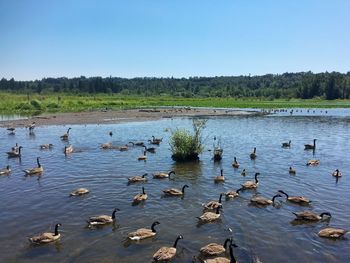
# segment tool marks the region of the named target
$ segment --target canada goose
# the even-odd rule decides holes
[[[17,142],[14,147],[11,148],[12,151],[17,151],[18,153],[19,147]]]
[[[99,225],[103,225],[108,224],[114,222],[116,218],[115,215],[117,211],[121,211],[117,208],[115,208],[112,213],[112,216],[104,215],[102,215],[90,217],[87,221],[90,226]]]
[[[287,200],[294,203],[299,204],[309,204],[311,201],[308,199],[302,196],[289,196],[288,194],[281,190],[277,191],[285,195]]]
[[[127,151],[128,150],[130,145],[128,144],[133,144],[130,146],[134,146],[134,143],[132,142],[128,142],[130,143],[123,145],[125,146],[120,146],[119,149],[121,151]]]
[[[90,191],[86,188],[79,188],[75,190],[70,193],[70,196],[80,196],[86,194],[90,193],[88,192]]]
[[[50,232],[46,232],[41,234],[40,235],[29,238],[29,240],[31,243],[38,244],[43,244],[52,242],[57,240],[60,238],[60,234],[58,231],[58,227],[62,226],[60,225],[62,224],[58,223],[55,226],[55,231],[54,233]]]
[[[214,179],[214,180],[216,183],[220,182],[224,182],[225,180],[225,178],[223,174],[223,169],[220,170],[220,175],[219,176],[215,176]]]
[[[146,153],[148,152],[144,151],[143,154],[144,155],[139,156],[138,159],[139,161],[142,160],[146,161],[147,160],[147,156]]]
[[[144,146],[144,142],[135,142],[134,145],[137,146],[142,146],[143,147]]]
[[[23,170],[23,171],[26,175],[30,175],[41,174],[44,170],[42,166],[39,161],[39,159],[41,158],[37,157],[37,167],[31,169]]]
[[[308,166],[312,165],[310,166],[315,166],[319,164],[320,162],[321,161],[314,159],[312,159],[308,161],[306,165]]]
[[[200,217],[196,217],[203,223],[205,223],[214,221],[220,218],[220,209],[223,207],[219,206],[218,206],[215,213],[213,212],[207,212],[203,213]]]
[[[163,192],[165,195],[172,196],[183,196],[185,192],[185,188],[186,188],[190,187],[188,185],[184,185],[181,190],[174,188],[164,189]]]
[[[139,203],[148,199],[148,195],[145,192],[144,187],[142,187],[142,193],[140,193],[134,196],[133,201],[135,203]]]
[[[9,175],[11,172],[12,171],[10,165],[7,165],[6,168],[0,169],[0,175]]]
[[[64,154],[69,154],[73,152],[74,150],[73,146],[71,145],[69,146],[65,146],[64,149]]]
[[[294,175],[296,174],[296,170],[291,167],[289,167],[289,174]]]
[[[37,122],[32,122],[32,123],[28,125],[29,131],[31,133],[32,133],[35,127],[36,123]]]
[[[68,140],[69,138],[69,133],[71,129],[72,128],[68,128],[67,132],[61,136],[59,137],[63,140]]]
[[[316,139],[314,139],[313,142],[312,146],[311,144],[305,144],[304,147],[305,147],[304,150],[315,150],[316,148]]]
[[[276,194],[271,200],[263,197],[257,196],[254,197],[250,199],[250,201],[252,204],[261,205],[269,205],[274,204],[275,198],[279,197],[283,197],[279,194]]]
[[[164,138],[155,138],[155,136],[152,136],[152,141],[155,142],[162,142],[162,139]]]
[[[107,142],[109,143],[104,143],[100,145],[100,148],[103,149],[111,149],[112,147],[112,142]]]
[[[141,176],[136,176],[130,177],[128,178],[128,182],[129,184],[139,182],[146,182],[147,180],[147,178],[145,178],[148,174],[146,173]]]
[[[235,197],[239,196],[239,192],[244,189],[242,188],[240,188],[235,191],[229,191],[225,193],[225,195],[227,199],[231,198],[235,198]]]
[[[332,176],[337,177],[341,177],[342,175],[342,173],[338,170],[340,169],[336,169],[332,174]]]
[[[10,135],[14,135],[15,133],[15,128],[13,127],[8,127],[7,130],[7,132],[8,130]]]
[[[145,145],[142,146],[146,149],[144,150],[152,153],[155,153],[156,152],[156,148],[155,147],[151,147],[149,148]]]
[[[342,237],[348,232],[349,232],[348,230],[344,230],[344,229],[328,227],[323,229],[318,232],[318,236],[326,238],[338,238]]]
[[[291,145],[291,140],[288,141],[290,142],[283,142],[282,144],[282,148],[289,148]]]
[[[296,220],[313,221],[318,221],[322,220],[324,215],[331,217],[331,214],[328,212],[320,213],[322,214],[318,215],[315,213],[311,211],[304,211],[302,212],[294,212],[292,213],[296,216]]]
[[[245,189],[254,189],[258,187],[259,183],[258,179],[257,178],[259,174],[260,176],[260,173],[255,173],[255,181],[246,181],[243,185],[242,183],[242,188]]]
[[[153,178],[155,179],[159,179],[168,178],[170,179],[170,175],[173,174],[175,175],[175,171],[171,171],[167,173],[160,172],[155,174],[153,174]]]
[[[150,144],[159,145],[161,141],[157,141],[149,140],[148,141]]]
[[[218,257],[210,259],[208,259],[204,260],[204,263],[237,263],[237,262],[234,256],[233,251],[233,247],[237,247],[237,245],[232,243],[231,243],[229,247],[230,257],[230,259],[223,257]]]
[[[155,236],[157,232],[156,233],[155,226],[159,224],[161,224],[157,221],[156,221],[152,224],[151,229],[142,228],[128,234],[128,238],[133,241],[138,240],[136,241],[148,238]]]
[[[235,156],[234,158],[234,162],[233,160],[232,166],[235,168],[239,168],[240,165],[237,161]]]
[[[40,149],[43,150],[51,149],[53,146],[53,144],[49,143],[51,144],[44,144],[40,145]]]
[[[201,248],[200,249],[200,253],[204,255],[205,256],[214,256],[219,255],[225,252],[226,251],[227,243],[232,242],[232,238],[227,238],[224,242],[224,244],[223,245],[215,243],[211,243]]]
[[[242,176],[246,176],[247,173],[246,170],[247,169],[243,169],[241,173]]]
[[[21,149],[24,147],[20,146],[18,148],[18,152],[17,150],[13,151],[7,152],[8,158],[14,158],[21,157]]]
[[[205,204],[204,207],[205,209],[212,210],[216,209],[218,206],[222,206],[221,202],[222,200],[223,193],[221,193],[218,201],[211,201]]]
[[[180,239],[184,239],[182,235],[179,235],[176,240],[173,246],[174,247],[161,247],[153,256],[153,261],[156,262],[166,262],[171,260],[176,254],[176,250],[177,244]]]
[[[254,149],[252,153],[250,155],[251,160],[252,159],[256,159],[257,155],[256,154],[256,147],[254,147]]]

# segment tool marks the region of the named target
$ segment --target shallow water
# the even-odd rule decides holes
[[[177,255],[173,262],[192,262],[193,256],[197,256],[200,247],[211,242],[221,243],[228,237],[232,235],[238,247],[234,251],[238,262],[250,262],[254,255],[264,262],[350,262],[349,239],[335,241],[319,238],[316,233],[327,225],[349,229],[350,213],[347,202],[350,198],[349,162],[348,153],[350,149],[349,134],[350,118],[341,118],[300,116],[296,117],[260,116],[255,117],[237,117],[209,119],[203,134],[206,147],[199,163],[177,164],[172,161],[168,143],[170,134],[166,129],[178,127],[191,129],[191,118],[107,125],[72,125],[70,142],[77,151],[66,157],[63,153],[64,143],[58,137],[67,131],[67,126],[40,127],[35,129],[35,135],[29,135],[26,129],[17,129],[16,135],[10,136],[5,129],[0,130],[0,145],[1,149],[0,166],[11,165],[13,169],[12,175],[0,177],[0,223],[0,262],[151,262],[153,253],[161,246],[171,246],[179,233],[185,237],[179,242]],[[222,219],[216,223],[199,225],[196,216],[202,215],[202,204],[211,200],[217,200],[221,192],[239,188],[240,184],[253,178],[256,171],[261,173],[258,191],[245,191],[236,199],[223,202]],[[280,206],[260,208],[249,205],[249,199],[255,194],[271,198],[280,188],[292,195],[304,195],[313,201],[311,207],[302,207],[288,203],[280,198]],[[147,162],[137,161],[137,157],[142,154],[141,148],[135,147],[125,152],[99,149],[99,144],[110,141],[115,145],[123,145],[130,141],[147,141],[153,135],[164,138],[156,154],[148,154]],[[330,221],[311,224],[292,225],[293,212],[310,209],[318,213],[328,211],[333,215]],[[56,222],[62,223],[61,240],[55,243],[41,246],[31,246],[26,238],[44,231],[52,231]],[[125,242],[126,234],[141,227],[149,228],[154,220],[160,221],[157,237],[138,243]],[[116,224],[97,229],[86,228],[86,219],[91,215],[110,214],[115,206],[120,209]],[[127,185],[127,177],[160,171],[176,171],[173,180],[157,180],[150,178],[146,184]],[[24,177],[22,169],[34,167],[37,155],[41,157],[45,172],[41,177]],[[189,185],[184,198],[162,198],[162,189],[170,187],[180,188],[185,184]],[[213,136],[221,139],[224,155],[221,163],[214,163],[209,149],[213,148]],[[8,159],[5,153],[17,142],[24,147],[22,160]],[[150,198],[142,205],[132,206],[132,197],[141,191],[143,185]],[[78,187],[87,187],[92,191],[84,197],[69,197],[69,192]],[[305,143],[312,143],[312,138],[318,138],[315,154],[302,148]],[[222,184],[214,184],[213,176],[219,174],[222,167],[227,180]],[[330,174],[337,167],[344,173],[338,182]],[[39,150],[39,144],[54,143],[54,149],[45,151]],[[320,159],[320,165],[315,167],[306,166],[307,159]],[[254,161],[250,160],[249,154],[256,145],[258,158]],[[231,165],[234,155],[241,164],[240,169],[234,169]],[[288,149],[281,148],[281,143],[292,139],[292,147]],[[292,166],[298,171],[294,177],[288,174],[288,166]],[[239,174],[243,167],[249,172],[245,178]],[[113,138],[109,137],[108,131],[113,131]]]

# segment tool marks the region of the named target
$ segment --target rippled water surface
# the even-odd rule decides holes
[[[0,129],[1,168],[9,164],[13,169],[11,176],[0,176],[0,262],[151,262],[153,253],[160,247],[172,245],[177,235],[182,234],[185,238],[179,242],[177,255],[173,262],[192,262],[193,256],[197,256],[200,247],[211,242],[222,243],[226,237],[232,236],[238,246],[234,251],[239,262],[250,262],[255,255],[263,262],[350,262],[349,239],[331,240],[319,238],[316,233],[327,225],[349,229],[350,211],[348,203],[350,199],[350,174],[349,141],[350,121],[349,117],[261,116],[257,117],[237,117],[209,119],[203,134],[206,149],[200,157],[200,163],[178,164],[172,162],[169,144],[170,129],[177,127],[191,129],[192,119],[169,119],[156,121],[107,125],[72,125],[70,142],[77,151],[66,157],[62,154],[65,143],[58,137],[67,131],[67,126],[36,127],[34,135],[29,135],[26,129],[16,129],[16,135],[8,135],[5,129]],[[252,180],[255,172],[261,172],[259,188],[255,191],[245,191],[236,199],[223,202],[222,219],[216,223],[199,225],[196,216],[202,215],[202,204],[211,200],[217,200],[221,192],[236,189],[247,180]],[[136,160],[142,152],[140,147],[134,147],[124,152],[100,149],[99,144],[110,141],[117,146],[133,141],[147,141],[152,135],[164,138],[156,154],[149,154],[146,162]],[[271,198],[280,188],[291,195],[304,195],[313,201],[311,207],[302,207],[288,203],[280,198],[279,205],[260,208],[250,205],[250,198],[256,194]],[[295,215],[291,213],[308,209],[319,213],[327,211],[333,215],[330,221],[297,225],[291,223]],[[44,231],[52,231],[56,222],[62,223],[60,241],[42,246],[31,246],[26,238]],[[155,238],[137,243],[124,242],[128,233],[142,227],[149,227],[155,219],[162,223],[157,227],[158,233]],[[127,185],[127,176],[171,170],[177,173],[172,180],[155,180],[150,177],[146,184]],[[87,229],[86,220],[91,215],[110,214],[115,207],[119,208],[116,224],[97,229]],[[162,189],[172,187],[180,188],[185,184],[190,185],[183,198],[162,198]],[[221,139],[224,155],[221,163],[213,163],[210,150],[213,146],[213,136]],[[35,167],[36,156],[40,156],[45,172],[41,177],[25,177],[21,169]],[[24,147],[22,159],[8,159],[5,153],[17,142]],[[132,197],[140,192],[143,185],[150,198],[142,205],[132,206]],[[92,191],[84,197],[69,197],[69,193],[77,187],[87,187]],[[219,174],[222,167],[227,180],[222,184],[214,184],[213,177]],[[317,148],[315,152],[305,151],[303,145],[311,142],[317,137]],[[343,177],[337,182],[331,174],[338,167],[343,173]],[[320,166],[310,167],[305,165],[308,159],[320,159]],[[54,143],[54,149],[45,151],[39,150],[39,144]],[[234,169],[231,165],[234,155],[241,164],[240,169]],[[249,155],[253,148],[257,146],[257,157],[255,161],[250,160]],[[289,140],[293,141],[290,149],[281,149],[281,143]],[[288,172],[289,165],[297,169],[297,174],[292,176]],[[249,173],[244,177],[239,174],[244,167]],[[108,131],[113,131],[113,138],[108,135]]]

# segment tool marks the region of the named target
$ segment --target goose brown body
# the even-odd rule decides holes
[[[147,156],[146,153],[148,152],[144,151],[143,153],[144,154],[140,156],[139,155],[138,160],[145,160],[143,161],[147,160]]]
[[[164,189],[163,192],[165,195],[172,196],[180,196],[184,195],[184,189],[188,187],[188,185],[184,185],[182,188],[182,190],[181,190],[174,188]]]
[[[263,197],[258,196],[251,198],[250,202],[254,204],[266,206],[266,205],[270,205],[273,204],[276,197],[282,197],[282,196],[278,194],[274,196],[271,200]]]
[[[133,183],[142,182],[146,182],[147,180],[146,176],[149,174],[146,173],[141,176],[137,176],[129,177],[128,179],[128,183]]]
[[[205,204],[204,207],[205,209],[212,210],[216,209],[218,206],[222,206],[221,202],[222,200],[222,195],[224,194],[220,194],[219,200],[217,201],[211,201]]]
[[[88,192],[90,191],[86,188],[79,188],[75,190],[70,193],[70,196],[80,196],[86,194],[90,193]]]
[[[58,240],[60,237],[60,233],[58,233],[58,227],[62,225],[60,224],[56,224],[55,228],[55,232],[54,233],[50,232],[46,232],[41,234],[37,236],[34,236],[28,239],[32,243],[39,244],[43,244],[52,242]]]
[[[231,242],[231,238],[230,240],[229,238],[225,240],[224,245],[219,244],[215,243],[211,243],[201,248],[200,249],[200,253],[204,255],[205,256],[216,256],[221,254],[225,252],[226,251],[226,247],[228,242]]]
[[[232,166],[235,168],[239,168],[240,165],[237,161],[236,157],[234,157],[234,162],[233,160]]]
[[[316,159],[312,159],[308,161],[307,164],[308,166],[312,165],[310,166],[315,166],[319,164],[320,162],[320,161]]]
[[[243,185],[242,183],[242,188],[245,189],[254,189],[258,187],[259,183],[258,178],[257,180],[257,176],[261,173],[256,173],[255,176],[255,181],[246,181]]]
[[[51,149],[53,146],[53,144],[42,144],[41,146],[40,144],[40,149],[43,150]]]
[[[220,210],[221,206],[217,207],[215,214],[214,212],[207,212],[203,213],[200,217],[197,218],[203,223],[212,222],[218,220],[220,217]]]
[[[318,232],[318,236],[326,238],[339,238],[344,236],[348,231],[343,229],[337,228],[328,227],[323,229]]]
[[[243,191],[243,188],[240,188],[235,191],[229,191],[225,193],[226,198],[235,198],[240,195],[239,194],[239,193],[242,189]]]
[[[0,170],[0,175],[9,175],[11,172],[12,171],[10,166],[8,164],[5,168],[1,169]]]
[[[72,128],[68,128],[67,132],[61,136],[59,137],[63,140],[68,140],[69,138],[69,133],[71,129]]]
[[[100,145],[100,148],[103,149],[111,149],[112,147],[112,142],[107,142],[109,143],[104,143]]]
[[[327,212],[323,213],[322,213],[319,215],[311,211],[304,211],[300,212],[293,212],[293,213],[296,217],[297,220],[312,221],[318,221],[322,220],[324,215],[331,217],[331,214]]]
[[[214,177],[214,182],[219,183],[220,182],[224,182],[225,180],[225,178],[223,174],[223,169],[221,169],[220,173],[222,174],[219,175]]]
[[[145,192],[144,187],[142,187],[142,193],[140,193],[134,196],[133,201],[135,203],[141,202],[146,200],[148,199],[148,195]]]
[[[20,146],[17,148],[19,149],[13,148],[13,150],[9,152],[7,152],[8,157],[11,158],[21,157],[21,149],[24,147]]]
[[[113,223],[115,220],[115,215],[116,211],[119,211],[119,209],[115,208],[112,214],[112,216],[106,215],[93,216],[91,217],[87,220],[88,224],[92,226],[97,225],[103,225]]]
[[[173,246],[174,247],[161,247],[153,256],[153,262],[167,262],[174,258],[176,254],[176,248],[178,240],[184,238],[180,235],[179,235],[176,240]]]
[[[153,174],[153,178],[156,179],[160,179],[169,178],[171,174],[175,174],[175,172],[173,171],[171,171],[167,173],[161,172]]]
[[[39,174],[43,173],[44,170],[42,166],[39,161],[39,157],[37,157],[37,164],[38,166],[34,168],[25,170],[23,170],[26,175],[32,175]]]
[[[309,204],[311,202],[308,198],[301,196],[290,196],[283,191],[281,190],[277,191],[285,195],[287,200],[294,203],[299,204]]]
[[[131,240],[140,240],[148,238],[155,236],[157,232],[156,231],[154,227],[159,224],[161,224],[157,221],[152,224],[151,229],[141,228],[135,231],[128,234],[128,238]]]
[[[73,146],[71,145],[67,146],[65,146],[64,150],[64,154],[69,154],[73,152],[74,150]]]
[[[338,170],[340,169],[336,169],[332,174],[332,176],[337,177],[341,177],[342,175],[342,173]]]

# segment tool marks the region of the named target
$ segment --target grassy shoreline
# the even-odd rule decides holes
[[[149,97],[116,95],[118,94],[108,95],[104,94],[86,95],[52,94],[28,94],[0,93],[0,114],[19,114],[28,115],[36,113],[73,112],[77,112],[99,110],[106,108],[114,110],[139,108],[144,107],[173,106],[207,107],[220,108],[251,108],[266,109],[289,108],[350,108],[350,100],[334,100],[310,99],[306,100],[298,99],[279,99],[271,100],[255,98],[192,98],[155,96]]]

